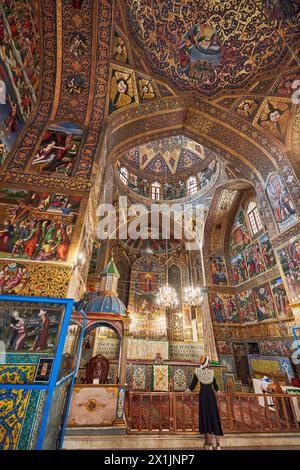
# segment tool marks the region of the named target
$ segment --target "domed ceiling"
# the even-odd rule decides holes
[[[150,179],[161,179],[167,176],[182,176],[188,173],[195,172],[204,168],[217,156],[210,151],[203,148],[203,146],[184,136],[179,135],[170,137],[158,139],[154,141],[137,146],[123,154],[119,159],[120,164],[125,166],[136,174],[144,177],[146,173]]]
[[[291,48],[299,37],[300,29],[300,0],[207,0],[203,1],[191,0],[127,0],[127,10],[133,38],[144,52],[152,69],[157,73],[170,79],[179,89],[186,90],[194,89],[209,96],[225,88],[241,88],[248,84],[259,73],[270,70],[284,61],[292,59]]]

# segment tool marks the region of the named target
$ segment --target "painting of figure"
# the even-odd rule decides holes
[[[110,113],[116,110],[133,103],[136,99],[137,95],[136,87],[133,74],[128,72],[124,69],[125,70],[113,70],[111,80],[110,98],[109,105],[109,111]]]
[[[229,242],[230,246],[230,252],[232,256],[234,256],[242,251],[251,241],[251,239],[249,231],[245,221],[245,216],[243,210],[240,210],[234,222],[231,233]]]
[[[252,290],[247,290],[243,292],[242,292],[237,295],[239,309],[240,315],[240,319],[242,323],[252,323],[257,321],[257,316],[255,307],[252,294]]]
[[[262,7],[265,13],[270,19],[278,21],[287,19],[292,17],[296,15],[300,12],[300,0],[261,0]]]
[[[281,277],[279,277],[271,282],[271,286],[274,299],[277,312],[279,318],[293,317],[292,316],[292,312],[290,307],[289,304],[286,291]]]
[[[28,270],[25,265],[20,264],[18,263],[12,262],[0,268],[0,294],[20,294],[23,289],[27,284],[30,280],[30,274]]]
[[[80,148],[83,134],[83,130],[78,126],[70,122],[62,122],[49,126],[44,136],[37,152],[31,162],[31,170],[39,173],[50,174],[54,174],[57,176],[71,176],[75,165]]]
[[[275,316],[275,307],[274,302],[271,291],[270,285],[267,283],[253,289],[253,293],[258,320],[261,321],[274,318]]]
[[[259,238],[260,250],[261,255],[263,259],[266,269],[271,269],[276,263],[275,255],[269,238],[269,235],[267,233],[265,234]]]
[[[273,137],[274,137],[282,143],[284,144],[286,139],[289,123],[292,118],[291,105],[289,102],[283,102],[275,99],[271,99],[266,101],[262,108],[260,115],[257,122],[259,126],[271,133]]]
[[[221,256],[211,256],[210,258],[211,266],[212,278],[213,284],[220,285],[227,285],[228,283],[227,277],[226,266],[224,258]]]
[[[286,229],[296,222],[298,218],[294,204],[280,175],[276,174],[270,177],[267,185],[267,192],[271,205],[276,221],[281,232]]]
[[[25,0],[17,3],[13,0],[6,0],[1,4],[0,17],[0,112],[0,138],[9,153],[16,139],[30,115],[36,102],[38,93],[40,69],[39,64],[40,51],[39,24],[39,15],[38,13],[39,5],[37,0]]]
[[[242,253],[231,259],[233,277],[234,285],[237,285],[242,283],[248,280],[249,276],[246,261],[244,256]]]
[[[167,326],[165,309],[161,308],[157,303],[157,294],[159,289],[163,282],[162,274],[159,270],[156,259],[152,256],[146,256],[139,259],[138,271],[133,266],[131,287],[130,288],[130,297],[129,308],[132,321],[130,327],[131,333],[135,338],[150,339],[166,339],[167,335]]]
[[[37,351],[50,352],[54,351],[59,330],[65,307],[49,303],[14,301],[2,300],[0,307],[0,340],[4,342],[7,351],[11,352],[15,351],[28,353]]]
[[[291,302],[296,302],[300,300],[300,241],[297,240],[293,242],[288,244],[279,250],[278,253],[280,260],[281,266],[284,273],[289,295]]]
[[[191,28],[184,36],[179,49],[179,62],[178,71],[183,74],[195,79],[200,79],[204,78],[216,68],[220,65],[222,54],[221,43],[215,26],[210,21],[203,20],[197,25]]]
[[[238,310],[234,296],[225,294],[210,294],[210,303],[213,319],[218,323],[232,323],[239,322]]]
[[[265,267],[262,256],[260,244],[257,242],[248,247],[244,252],[245,260],[247,267],[249,278],[252,278],[264,272],[265,271]]]
[[[80,202],[80,198],[61,194],[51,194],[44,192],[40,192],[16,190],[8,188],[2,188],[0,191],[0,256],[4,258],[20,258],[41,261],[66,261],[67,259],[75,225]],[[17,276],[22,277],[20,269]]]

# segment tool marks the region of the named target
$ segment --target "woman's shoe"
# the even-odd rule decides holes
[[[205,450],[213,450],[213,446],[211,445],[206,444],[205,446]]]
[[[216,450],[221,450],[221,449],[220,445],[217,445]]]

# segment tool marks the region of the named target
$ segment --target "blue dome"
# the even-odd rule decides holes
[[[86,314],[93,313],[111,314],[122,315],[126,315],[126,309],[124,305],[118,297],[108,294],[104,294],[96,297],[88,302],[84,310]]]

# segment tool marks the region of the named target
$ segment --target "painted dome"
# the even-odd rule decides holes
[[[125,306],[120,299],[116,296],[109,294],[101,294],[88,302],[85,308],[85,314],[109,314],[122,315],[126,315],[126,310]]]

